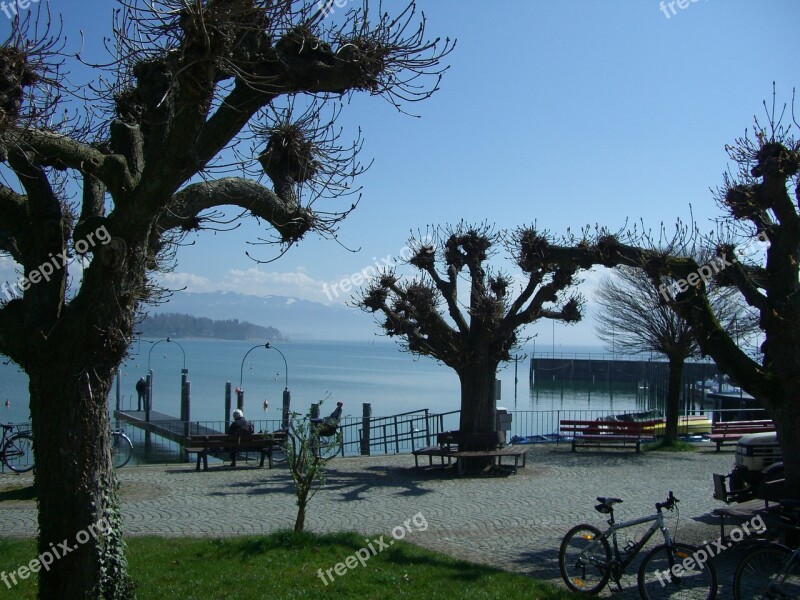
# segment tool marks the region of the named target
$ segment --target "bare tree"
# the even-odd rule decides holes
[[[443,71],[439,61],[453,48],[449,41],[426,40],[424,17],[418,18],[413,1],[396,16],[373,13],[368,4],[332,18],[312,0],[171,0],[118,2],[109,65],[90,65],[96,76],[87,86],[71,86],[64,72],[70,61],[82,59],[66,52],[52,19],[18,22],[0,52],[0,251],[15,260],[25,279],[0,309],[0,350],[28,373],[39,499],[39,551],[44,552],[104,519],[111,524],[111,533],[79,545],[38,575],[40,598],[133,598],[121,534],[117,485],[109,453],[108,395],[116,369],[125,356],[144,307],[165,297],[156,275],[174,266],[175,250],[188,233],[217,226],[227,219],[223,206],[265,222],[274,233],[262,240],[282,252],[311,231],[330,238],[356,203],[332,204],[328,201],[349,193],[352,179],[364,169],[355,159],[361,140],[344,145],[335,124],[343,99],[358,91],[386,98],[396,106],[429,97],[437,88]],[[67,265],[82,264],[81,277],[71,280]]]
[[[494,231],[489,225],[471,226],[461,223],[454,227],[430,229],[420,240],[411,239],[409,245],[415,252],[408,262],[421,273],[418,278],[403,281],[393,271],[376,276],[357,302],[366,311],[383,315],[382,327],[388,335],[402,338],[408,350],[413,353],[434,357],[456,371],[461,385],[460,432],[468,434],[492,432],[496,430],[494,384],[499,363],[510,360],[510,353],[519,343],[519,329],[542,318],[557,319],[568,323],[580,320],[582,299],[578,294],[567,295],[564,291],[573,285],[577,267],[544,260],[539,248],[547,245],[547,236],[529,228],[522,228],[510,234]],[[492,272],[487,264],[499,246],[504,246],[524,275],[520,290],[515,296],[514,281],[508,275]],[[459,294],[459,280],[466,279],[468,299],[464,303]],[[479,460],[471,466],[482,466]]]
[[[672,444],[677,439],[680,408],[680,393],[685,359],[698,355],[700,348],[693,329],[687,321],[670,308],[666,301],[672,297],[668,288],[656,289],[650,277],[640,269],[622,266],[614,270],[613,274],[602,280],[596,293],[596,300],[601,309],[597,316],[596,332],[606,345],[630,354],[649,353],[654,352],[665,356],[669,364],[669,377],[666,401],[666,421],[664,444]],[[727,331],[746,336],[754,332],[757,323],[746,312],[741,304],[736,303],[729,290],[713,286],[717,292],[710,296],[715,314]]]

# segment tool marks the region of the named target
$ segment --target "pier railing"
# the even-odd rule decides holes
[[[407,453],[424,446],[435,445],[437,433],[458,429],[460,411],[436,413],[424,409],[381,417],[345,417],[340,420],[340,439],[337,454],[343,456],[393,454]],[[511,441],[514,436],[525,437],[544,436],[558,443],[560,420],[594,420],[615,414],[619,414],[620,410],[557,409],[553,410],[523,410],[509,411],[512,416],[511,430],[507,432],[507,440]],[[135,427],[126,426],[125,431],[133,441],[136,455],[141,458],[141,462],[162,462],[180,460],[180,446],[173,441],[158,439],[155,434],[145,454],[145,432]],[[705,414],[712,422],[768,418],[765,409],[748,407],[735,409],[692,410],[683,413],[689,415]],[[210,430],[222,432],[227,428],[225,421],[175,421],[172,428],[188,435],[201,434]],[[279,430],[282,422],[276,419],[252,420],[255,432],[269,432]],[[679,433],[686,433],[683,427],[679,425]]]

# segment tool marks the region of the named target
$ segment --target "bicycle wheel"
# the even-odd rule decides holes
[[[706,562],[698,566],[694,558],[699,549],[693,546],[675,542],[671,548],[663,544],[650,551],[642,561],[638,575],[638,586],[641,597],[645,599],[700,600],[712,600],[716,597],[717,587],[717,579],[714,567]]]
[[[559,566],[562,577],[568,587],[573,591],[581,593],[594,594],[600,591],[606,584],[610,576],[609,565],[611,558],[611,550],[608,542],[600,530],[591,525],[581,524],[572,528],[564,537],[559,550]]]
[[[132,442],[123,432],[112,432],[111,449],[112,461],[115,468],[120,468],[126,465],[130,460],[132,453]]]
[[[756,547],[746,555],[737,568],[734,579],[734,599],[739,600],[784,599],[800,597],[800,565],[797,559],[793,560],[785,571],[783,570],[793,552],[788,548],[779,544],[765,544]]]
[[[3,461],[8,468],[15,472],[20,473],[28,472],[34,468],[34,463],[33,440],[30,434],[22,432],[12,435],[7,441],[3,449],[2,456]]]

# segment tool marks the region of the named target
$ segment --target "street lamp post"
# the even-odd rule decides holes
[[[152,406],[153,376],[153,372],[150,367],[151,363],[151,355],[156,346],[163,342],[174,343],[181,350],[182,354],[183,364],[181,372],[182,377],[181,390],[181,397],[183,401],[188,371],[186,368],[186,355],[185,350],[180,343],[168,337],[167,338],[159,340],[152,345],[148,353],[147,370],[147,395],[145,409],[145,421],[149,423]]]
[[[285,388],[283,392],[282,425],[284,429],[288,427],[290,402],[290,393],[288,385],[288,364],[284,355],[279,349],[267,342],[268,343],[255,345],[247,351],[242,360],[240,368],[240,384],[237,393],[237,407],[242,409],[244,401],[243,378],[243,370],[245,361],[250,352],[258,348],[272,349],[278,352],[283,360],[285,368]]]
[[[282,429],[288,429],[289,425],[289,414],[290,410],[291,396],[288,385],[288,364],[285,357],[281,351],[267,342],[266,344],[266,348],[276,350],[280,355],[284,362],[285,368],[285,388],[283,392],[282,414],[281,425]]]

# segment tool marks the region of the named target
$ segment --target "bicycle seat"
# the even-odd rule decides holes
[[[621,503],[624,501],[618,498],[604,497],[597,497],[597,501],[601,503],[595,506],[595,508],[597,511],[603,514],[609,514],[613,509],[613,505],[617,503]]]
[[[622,503],[623,501],[622,499],[609,497],[596,497],[597,501],[609,506],[609,507],[617,503]]]

